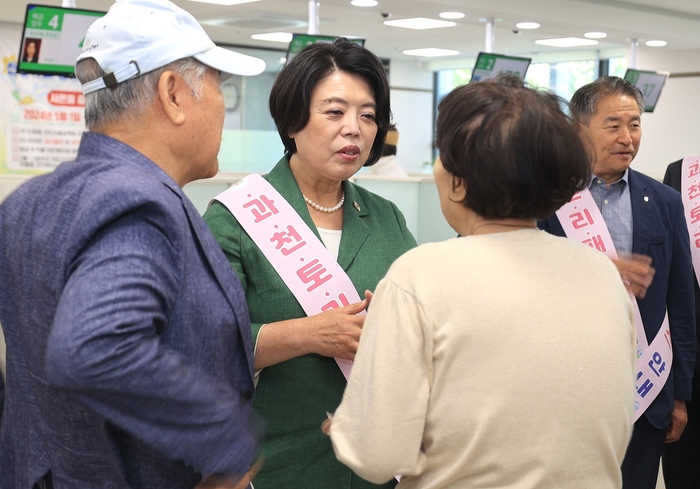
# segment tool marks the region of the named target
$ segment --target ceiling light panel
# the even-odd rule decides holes
[[[272,33],[267,33],[257,34],[251,35],[251,38],[257,40],[270,41],[274,42],[287,43],[291,42],[293,35],[292,33],[282,32],[274,32]]]
[[[359,7],[373,7],[378,5],[378,1],[374,0],[353,0],[349,3],[354,6]]]
[[[410,18],[406,19],[385,21],[384,24],[388,26],[397,27],[420,30],[424,29],[441,28],[456,26],[456,23],[449,21],[424,18]]]
[[[571,37],[566,38],[544,39],[535,41],[536,44],[541,45],[556,47],[576,47],[597,45],[599,41],[588,39],[579,38]]]
[[[667,45],[667,42],[662,40],[650,40],[645,42],[645,45],[651,47],[662,47]]]
[[[261,0],[189,0],[192,1],[201,3],[205,3],[228,6],[240,4],[249,3],[260,1]]]
[[[461,12],[457,12],[452,11],[448,12],[443,12],[439,14],[440,17],[444,19],[448,19],[453,20],[461,19],[465,17],[465,14]]]
[[[529,30],[534,29],[538,29],[540,26],[540,24],[535,22],[521,22],[516,24],[517,29]]]
[[[424,48],[420,49],[412,49],[401,51],[406,55],[416,56],[423,57],[435,57],[452,56],[460,54],[459,51],[453,50],[434,48]]]
[[[595,31],[597,32],[588,32],[584,34],[584,38],[585,37],[589,39],[602,39],[607,37],[607,33],[603,32],[599,32]]]

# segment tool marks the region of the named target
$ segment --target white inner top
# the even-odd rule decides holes
[[[323,242],[330,253],[337,261],[338,256],[340,243],[342,234],[342,230],[334,230],[319,228],[317,228]]]

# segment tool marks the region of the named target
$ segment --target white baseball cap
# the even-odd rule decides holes
[[[249,76],[260,74],[266,68],[263,60],[216,46],[193,16],[168,0],[116,0],[105,16],[98,19],[89,28],[84,40],[82,52],[75,63],[87,58],[94,58],[106,75],[82,85],[83,94],[87,94],[149,72],[184,58],[193,57],[202,63],[221,72],[223,81],[235,74]]]

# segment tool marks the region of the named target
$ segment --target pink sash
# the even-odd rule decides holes
[[[659,331],[649,346],[636,299],[630,294],[634,315],[635,326],[637,337],[637,368],[636,397],[634,418],[635,422],[644,412],[658,395],[667,381],[673,356],[670,337],[670,331],[667,313]],[[561,207],[556,213],[567,237],[588,245],[602,252],[612,260],[618,257],[611,237],[602,215],[589,190],[585,189],[573,197],[570,202]]]
[[[690,238],[692,262],[696,278],[700,284],[700,155],[686,157],[683,159],[681,167],[681,192],[684,209],[684,213]]]
[[[250,174],[214,198],[227,207],[262,252],[293,294],[308,316],[361,301],[361,299],[349,277],[309,227],[287,201],[260,175]],[[337,363],[346,379],[350,373],[352,361],[336,358]]]

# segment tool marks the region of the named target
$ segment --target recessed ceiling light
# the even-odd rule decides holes
[[[667,42],[662,40],[650,40],[645,42],[646,46],[653,47],[662,47],[667,45]]]
[[[407,55],[425,57],[432,57],[451,56],[459,54],[459,51],[446,49],[432,48],[424,48],[420,49],[414,49],[404,50],[403,54]]]
[[[266,33],[250,35],[252,39],[267,41],[278,42],[283,43],[287,43],[291,42],[293,36],[292,33],[280,32],[275,32],[271,33]]]
[[[580,38],[569,37],[567,38],[548,39],[536,40],[535,42],[536,44],[556,47],[573,47],[586,46],[597,45],[598,41]]]
[[[595,32],[588,32],[584,34],[584,38],[585,37],[589,39],[600,39],[605,38],[607,37],[607,33],[594,31]]]
[[[538,29],[540,26],[540,24],[535,22],[521,22],[516,24],[517,29],[526,29],[524,30],[533,29]]]
[[[448,12],[443,12],[439,14],[440,17],[444,19],[461,19],[465,17],[465,14],[461,12],[450,11]]]
[[[374,0],[353,0],[349,3],[354,6],[359,7],[372,7],[378,5],[378,1]]]
[[[202,3],[208,3],[212,4],[229,6],[234,5],[248,3],[256,2],[261,0],[189,0]]]
[[[457,25],[453,22],[433,19],[423,18],[411,18],[407,19],[385,21],[384,24],[390,26],[413,29],[427,29],[436,28],[451,27]]]

